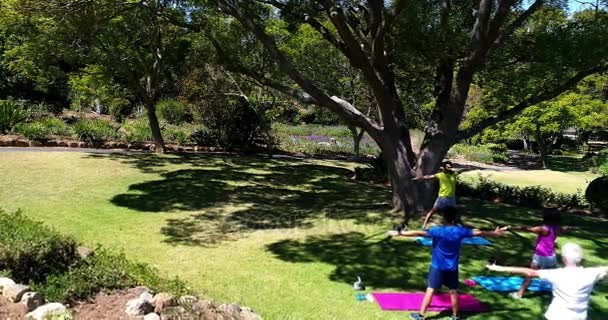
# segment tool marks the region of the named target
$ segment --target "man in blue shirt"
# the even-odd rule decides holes
[[[414,320],[423,320],[426,312],[431,302],[434,292],[439,289],[444,285],[449,289],[453,313],[452,320],[458,320],[458,286],[459,282],[458,275],[460,248],[463,239],[476,236],[504,236],[508,227],[498,228],[494,231],[487,231],[473,230],[462,226],[456,225],[456,221],[458,214],[457,209],[453,207],[449,207],[442,210],[444,225],[431,228],[427,231],[392,231],[388,233],[393,236],[417,236],[432,237],[433,243],[431,265],[428,276],[428,280],[427,289],[419,313],[414,313],[410,314],[410,318]]]

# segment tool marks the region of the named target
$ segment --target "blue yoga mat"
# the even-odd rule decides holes
[[[465,238],[462,243],[466,245],[477,245],[488,246],[492,245],[492,243],[486,239],[482,237],[474,237],[470,238]],[[416,240],[418,243],[424,246],[432,246],[432,238],[428,237],[417,237]]]
[[[523,277],[511,276],[478,276],[472,278],[476,283],[480,285],[485,289],[489,291],[510,292],[519,290],[524,279]],[[552,289],[551,284],[543,280],[535,278],[531,283],[527,290],[535,292],[546,291],[551,291]]]

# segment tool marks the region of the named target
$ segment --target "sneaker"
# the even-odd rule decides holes
[[[511,292],[509,295],[511,298],[519,300],[520,299],[522,299],[522,296],[519,295],[518,292]]]
[[[423,320],[425,319],[423,315],[419,313],[412,313],[409,315],[411,320]]]

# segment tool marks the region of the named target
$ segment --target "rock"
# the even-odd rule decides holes
[[[152,300],[154,299],[152,295],[149,291],[145,291],[140,294],[139,298],[144,300],[152,304],[153,304],[154,301]]]
[[[78,148],[86,148],[90,147],[88,143],[81,141],[82,142],[78,142]]]
[[[158,314],[153,312],[153,313],[146,314],[143,318],[143,320],[160,320],[161,318]]]
[[[44,300],[41,294],[37,292],[25,292],[21,298],[21,303],[25,305],[27,309],[27,312],[34,310],[44,304]]]
[[[244,307],[242,308],[238,318],[241,320],[262,320],[262,318],[251,309],[249,308]]]
[[[84,260],[85,259],[86,259],[95,252],[91,249],[87,247],[83,246],[79,246],[76,248],[76,252],[79,257]]]
[[[328,142],[318,142],[317,144],[321,146],[330,146],[332,145]]]
[[[176,303],[175,299],[171,294],[162,292],[155,295],[153,299],[154,301],[154,307],[155,305],[154,311],[159,314],[160,314],[165,307],[167,307],[174,306]]]
[[[67,144],[68,147],[73,148],[78,148],[79,146],[79,142],[75,141],[68,141]]]
[[[65,313],[67,310],[65,306],[59,303],[51,303],[40,306],[26,315],[26,319],[43,320],[52,315],[55,315]]]
[[[133,289],[135,294],[140,295],[145,292],[150,292],[150,289],[144,286],[138,286],[134,288]]]
[[[160,315],[161,320],[163,320],[184,319],[186,314],[187,313],[185,308],[180,306],[176,306],[172,307],[168,307],[164,309]],[[213,318],[207,317],[209,318],[201,318],[204,319],[215,319]],[[188,319],[190,318],[185,318]]]
[[[30,288],[24,285],[18,284],[8,284],[4,286],[3,287],[3,296],[13,302],[18,302],[22,299],[23,294],[30,291]]]
[[[115,146],[116,149],[125,149],[127,148],[127,144],[122,142],[117,142]]]
[[[29,141],[18,139],[14,141],[13,146],[18,147],[29,147]]]
[[[179,306],[182,306],[187,308],[191,308],[194,303],[198,301],[198,298],[194,296],[188,295],[184,295],[179,298],[177,302]]]
[[[235,304],[223,304],[219,306],[218,305],[217,309],[225,314],[225,315],[233,317],[238,317],[241,312],[241,307]]]
[[[12,280],[13,279],[2,277],[0,277],[0,292],[3,288],[3,287],[10,284],[11,285],[16,283]]]
[[[45,146],[48,147],[56,147],[58,146],[58,142],[54,140],[48,140],[50,141],[46,141]]]
[[[126,305],[125,313],[130,316],[139,316],[147,314],[153,311],[154,307],[151,302],[143,298],[140,297],[135,299],[129,300]]]
[[[194,148],[190,146],[184,146],[183,149],[184,152],[193,152],[194,150]]]
[[[32,147],[43,147],[44,145],[44,143],[40,141],[36,140],[30,140],[29,142],[29,146]]]
[[[57,147],[68,147],[68,142],[60,140],[58,141],[57,142]]]

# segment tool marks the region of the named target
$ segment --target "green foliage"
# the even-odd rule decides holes
[[[92,256],[74,265],[66,272],[50,276],[44,284],[39,285],[38,290],[48,299],[52,301],[70,302],[87,298],[101,290],[121,289],[143,285],[147,286],[154,290],[172,292],[176,294],[184,294],[188,292],[186,285],[177,279],[169,280],[159,277],[156,269],[144,264],[135,263],[127,259],[124,254],[116,255],[102,248],[97,248]]]
[[[485,200],[495,200],[521,206],[533,208],[540,208],[544,206],[561,206],[582,208],[587,206],[588,204],[582,194],[569,194],[553,192],[549,189],[538,186],[526,187],[520,187],[507,185],[492,181],[480,174],[478,182],[470,182],[460,181],[457,189],[460,196],[467,196]]]
[[[44,140],[47,136],[45,128],[41,123],[37,122],[33,122],[31,123],[25,123],[17,126],[15,131],[21,134],[25,137],[30,140]]]
[[[30,114],[18,103],[11,99],[7,100],[0,100],[0,133],[7,133],[11,131],[17,125],[27,120]]]
[[[597,173],[604,176],[608,175],[608,149],[603,149],[595,155],[591,156],[587,161],[587,162],[590,167],[592,172]]]
[[[138,117],[140,118],[130,120],[126,120],[122,125],[120,130],[122,138],[128,143],[139,142],[147,142],[152,140],[153,138],[149,123],[146,117]]]
[[[505,162],[508,160],[507,149],[505,145],[492,143],[488,144],[480,145],[458,144],[454,145],[448,152],[448,157],[455,157],[460,156],[470,161],[489,163]]]
[[[189,138],[192,142],[198,146],[204,146],[208,147],[211,146],[215,146],[215,139],[213,135],[208,129],[204,128],[201,128],[196,130],[191,134]]]
[[[588,186],[585,192],[585,197],[588,202],[599,208],[604,210],[608,210],[608,197],[605,196],[608,194],[608,176],[604,176],[596,179],[591,182]]]
[[[39,222],[34,222],[19,212],[13,213],[5,213],[0,210],[0,270],[9,270],[15,281],[26,283],[32,281],[37,282],[44,281],[48,275],[65,271],[76,260],[75,251],[76,243],[72,238],[60,235]]]
[[[77,243],[72,237],[63,236],[45,226],[41,223],[29,219],[19,212],[10,214],[0,211],[0,268],[3,274],[9,275],[16,281],[23,283],[30,283],[34,290],[42,293],[48,301],[71,302],[80,299],[85,299],[102,290],[122,289],[142,285],[157,291],[166,291],[176,294],[184,294],[190,291],[183,282],[176,279],[166,279],[158,275],[158,270],[145,264],[136,263],[127,259],[122,253],[118,255],[100,247],[95,250],[94,254],[83,260],[76,255],[75,250]]]
[[[189,138],[193,134],[193,129],[191,126],[181,125],[183,126],[171,125],[167,125],[163,127],[163,136],[166,141],[179,144],[179,145],[183,145],[187,143]]]
[[[236,148],[242,149],[246,149],[254,147],[263,139],[264,135],[270,134],[265,128],[269,127],[260,116],[254,106],[248,101],[240,97],[235,98],[231,97],[222,97],[197,106],[198,116],[203,125],[206,127],[216,146],[229,150]]]
[[[79,140],[94,143],[115,138],[118,136],[116,128],[112,126],[112,125],[109,121],[101,119],[82,119],[77,122],[73,125],[73,130]]]
[[[160,119],[164,120],[170,124],[175,125],[179,125],[191,120],[191,116],[183,103],[175,99],[168,98],[162,100],[157,103],[156,108],[157,113]]]

